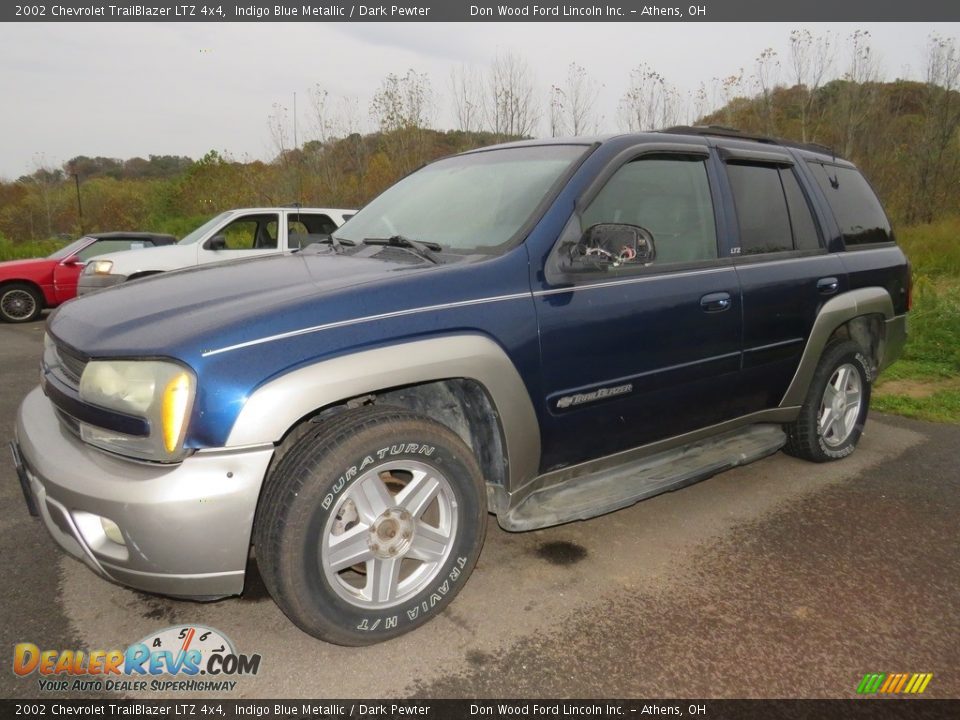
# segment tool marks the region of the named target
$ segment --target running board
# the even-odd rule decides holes
[[[526,531],[590,518],[629,506],[655,495],[688,486],[724,470],[762,458],[779,450],[787,440],[779,424],[756,424],[677,448],[665,451],[609,469],[575,477],[534,491],[515,506],[498,514],[498,523],[507,531]]]

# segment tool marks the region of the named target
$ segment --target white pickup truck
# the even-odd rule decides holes
[[[225,211],[191,232],[175,245],[106,254],[92,258],[87,264],[78,282],[78,296],[127,281],[163,272],[216,262],[284,252],[297,249],[320,236],[329,235],[354,214],[356,210],[324,208],[304,208],[290,207],[246,208]]]

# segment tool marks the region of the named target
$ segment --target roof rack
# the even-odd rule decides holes
[[[781,138],[748,133],[735,128],[717,125],[707,126],[675,126],[659,130],[657,132],[676,134],[722,137],[752,141],[768,144],[773,144],[807,150],[837,157],[832,147],[816,143],[808,143],[794,141]]]

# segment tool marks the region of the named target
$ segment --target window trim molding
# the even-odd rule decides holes
[[[795,161],[789,154],[770,151],[751,150],[722,146],[718,146],[718,152],[721,158],[725,163],[763,165],[774,165],[780,167],[786,167],[795,165]]]

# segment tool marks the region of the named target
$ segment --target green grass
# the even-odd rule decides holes
[[[872,398],[871,405],[874,410],[896,414],[911,418],[935,422],[960,423],[960,391],[954,390],[944,390],[922,398],[917,398],[896,394],[885,395],[878,393]]]
[[[960,279],[960,217],[950,217],[933,223],[913,226],[898,229],[897,236],[898,242],[910,259],[915,272],[922,277],[938,277],[942,276]]]
[[[22,243],[13,243],[0,235],[0,261],[30,258],[44,257],[65,246],[69,242],[58,240],[38,241]]]
[[[910,313],[908,341],[901,359],[884,372],[877,384],[872,402],[875,409],[924,420],[960,423],[960,346],[960,218],[947,218],[936,223],[905,228],[899,232],[899,243],[912,263],[914,279],[913,307]],[[905,385],[916,391],[930,393],[923,397],[913,397],[904,392]]]

